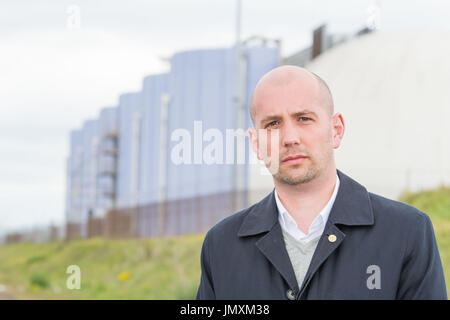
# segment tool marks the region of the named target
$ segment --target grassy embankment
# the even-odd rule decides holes
[[[408,203],[428,214],[432,221],[444,270],[447,288],[447,294],[450,298],[450,187],[445,187],[443,186],[438,188],[415,193],[408,192],[404,192],[400,199],[400,201]]]
[[[200,276],[199,263],[201,246],[204,235],[187,235],[187,236],[141,240],[133,239],[112,240],[101,238],[44,244],[23,243],[0,247],[0,284],[5,285],[8,294],[20,299],[190,299],[195,297]],[[68,290],[65,283],[70,275],[65,273],[69,265],[79,265],[81,272],[81,289]]]

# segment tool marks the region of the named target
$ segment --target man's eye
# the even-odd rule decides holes
[[[269,127],[276,125],[278,122],[279,121],[273,121],[269,123],[266,125],[266,128]]]
[[[299,118],[300,120],[306,122],[304,121],[308,121],[313,120],[311,118],[307,117],[301,117]]]

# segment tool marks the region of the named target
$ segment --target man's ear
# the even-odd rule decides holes
[[[252,128],[249,128],[248,131],[250,142],[252,149],[255,153],[256,154],[258,159],[261,160],[263,160],[262,159],[259,154],[259,149],[257,133],[256,129]]]
[[[333,141],[333,148],[335,149],[339,148],[340,145],[344,135],[345,129],[345,125],[343,117],[341,113],[336,113],[332,118]]]

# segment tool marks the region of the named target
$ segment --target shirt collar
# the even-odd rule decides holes
[[[324,227],[328,219],[328,217],[337,195],[340,183],[339,177],[336,173],[336,181],[333,193],[330,198],[326,205],[322,209],[317,216],[313,221],[309,229],[309,236],[313,232],[318,228]],[[286,228],[287,224],[294,226],[297,228],[297,224],[293,218],[286,209],[281,202],[278,196],[277,192],[275,187],[274,193],[276,204],[278,209],[279,215],[278,214],[279,221],[282,227]]]

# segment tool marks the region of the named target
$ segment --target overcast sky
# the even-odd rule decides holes
[[[34,1],[2,0],[0,7],[0,231],[64,222],[65,192],[65,165],[69,144],[68,136],[71,129],[79,128],[85,120],[97,117],[100,108],[117,105],[118,96],[122,93],[140,89],[142,78],[146,75],[168,70],[168,66],[164,59],[181,50],[232,46],[235,36],[235,0],[203,0],[113,1],[109,0],[83,1]],[[286,56],[310,44],[312,29],[324,22],[328,22],[329,30],[336,33],[354,33],[365,25],[375,1],[364,0],[342,1],[242,0],[242,38],[257,35],[282,39],[282,55]],[[411,29],[426,29],[449,30],[449,6],[447,1],[433,1],[391,0],[381,2],[380,29],[385,31]],[[73,20],[79,11],[80,20]]]

